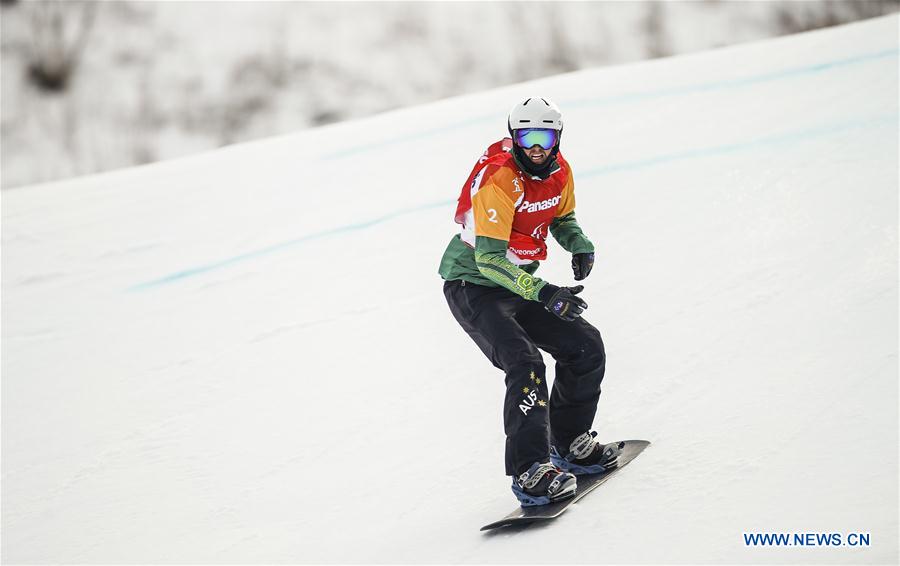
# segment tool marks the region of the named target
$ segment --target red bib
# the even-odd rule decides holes
[[[489,147],[473,168],[461,192],[454,220],[463,226],[462,239],[474,247],[475,223],[496,231],[497,238],[508,239],[508,257],[519,265],[545,259],[547,255],[546,240],[550,224],[568,206],[566,190],[569,186],[570,174],[569,166],[559,153],[556,158],[559,168],[546,179],[534,177],[520,170],[511,153],[512,143],[511,138],[505,138]],[[488,213],[484,218],[475,218],[472,199],[487,183],[495,183],[507,197],[515,202],[510,222],[505,213],[501,214],[499,223],[496,209],[505,205],[508,209],[508,202],[498,202],[499,206],[487,209]],[[508,238],[503,236],[509,227]]]

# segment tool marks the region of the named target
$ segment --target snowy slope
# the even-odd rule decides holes
[[[2,558],[4,562],[733,562],[873,563],[898,561],[898,105],[897,16],[825,31],[648,63],[570,74],[163,163],[60,183],[9,191],[2,194]],[[535,92],[554,97],[567,115],[564,150],[576,173],[579,220],[598,247],[598,263],[587,283],[588,318],[603,331],[610,362],[595,426],[603,439],[647,438],[654,444],[623,473],[550,526],[484,536],[477,529],[515,506],[502,466],[502,378],[451,319],[440,290],[436,263],[453,232],[453,202],[475,157],[504,132],[505,111],[516,99]],[[743,532],[858,532],[871,532],[870,548],[747,548]],[[539,274],[561,285],[571,282],[567,256],[557,246]]]

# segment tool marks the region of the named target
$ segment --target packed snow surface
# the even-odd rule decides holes
[[[893,16],[854,25],[695,55],[560,76],[130,170],[4,192],[2,205],[2,558],[4,562],[504,562],[749,562],[884,563],[898,561],[898,18]],[[631,466],[550,525],[485,535],[477,530],[516,506],[503,471],[502,378],[455,323],[444,302],[436,264],[455,230],[452,216],[460,185],[484,148],[505,133],[505,111],[519,99],[536,93],[553,98],[565,112],[564,152],[574,168],[580,222],[597,247],[597,262],[583,295],[591,306],[585,316],[604,333],[609,366],[595,426],[603,440],[642,438],[654,442]],[[870,533],[869,547],[757,547],[745,545],[743,532]],[[568,255],[555,245],[538,274],[559,285],[572,283]]]

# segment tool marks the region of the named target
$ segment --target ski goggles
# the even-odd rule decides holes
[[[515,138],[517,145],[525,149],[538,145],[545,150],[549,150],[556,146],[559,140],[559,135],[557,130],[540,128],[528,128],[524,129],[519,129],[514,131]]]

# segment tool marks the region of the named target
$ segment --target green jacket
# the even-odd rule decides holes
[[[444,280],[461,280],[490,287],[503,287],[529,300],[538,300],[538,292],[548,282],[533,276],[540,264],[536,261],[520,267],[514,264],[506,257],[509,242],[484,236],[477,236],[475,249],[462,241],[458,233],[450,241],[440,262],[439,273]],[[584,234],[573,213],[554,219],[549,228],[550,233],[563,248],[572,254],[594,252],[594,246]]]

